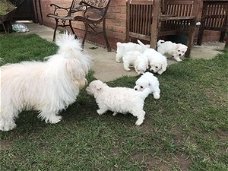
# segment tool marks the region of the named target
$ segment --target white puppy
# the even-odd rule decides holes
[[[150,45],[145,45],[140,41],[138,39],[138,44],[136,43],[131,42],[125,43],[123,43],[117,42],[117,47],[116,62],[121,62],[123,56],[127,55],[125,54],[131,51],[138,51],[142,53],[143,52],[145,51],[143,50],[150,48]]]
[[[162,54],[164,55],[167,54],[168,56],[172,56],[175,60],[179,62],[179,61],[183,61],[179,58],[183,57],[186,52],[188,47],[186,45],[179,43],[177,44],[170,41],[159,40],[157,43],[157,51]]]
[[[28,110],[33,109],[39,111],[39,117],[47,123],[57,123],[61,120],[61,116],[58,116],[58,113],[76,100],[76,98],[79,93],[79,88],[84,86],[86,83],[85,77],[90,67],[90,57],[83,52],[79,40],[74,39],[74,35],[68,35],[66,32],[56,43],[59,47],[57,54],[48,57],[48,60],[44,62],[38,62],[34,61],[17,63],[18,64],[10,64],[0,67],[1,71],[1,93],[0,124],[0,130],[5,131],[9,131],[16,127],[15,119],[22,110]]]
[[[133,66],[134,66],[135,71],[139,74],[143,74],[148,68],[148,62],[147,58],[146,58],[140,54],[142,53],[138,51],[133,50],[135,51],[130,51],[126,53],[123,57],[123,62],[124,68],[127,72],[128,71],[131,69],[128,67]]]
[[[163,55],[155,50],[151,48],[149,48],[144,51],[142,55],[148,59],[149,67],[150,65],[150,70],[154,72],[155,73],[161,74],[165,71],[166,71],[168,64],[167,62],[167,58]]]
[[[136,84],[134,88],[137,91],[142,91],[146,88],[150,88],[152,93],[153,93],[153,94],[154,99],[159,99],[160,97],[160,91],[158,78],[153,75],[152,73],[148,72],[145,73],[137,80],[135,84]]]
[[[99,80],[95,80],[90,83],[86,90],[87,90],[88,94],[90,94],[94,96],[98,105],[99,109],[98,108],[97,113],[100,115],[104,114],[108,110],[112,111],[114,116],[118,113],[130,113],[134,116],[137,117],[136,125],[140,125],[143,123],[145,116],[145,111],[143,110],[144,102],[145,98],[151,93],[151,90],[148,88],[141,92],[135,90],[130,88],[120,87],[110,87],[106,84],[102,82]]]

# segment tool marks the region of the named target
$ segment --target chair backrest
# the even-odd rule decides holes
[[[127,38],[127,40],[129,36],[132,37],[139,39],[148,40],[149,42],[150,38],[150,30],[152,22],[152,14],[154,2],[153,0],[128,0],[127,3],[127,26],[126,30]]]
[[[109,4],[110,0],[81,0],[88,3],[89,4],[99,8],[104,8]]]
[[[204,28],[205,29],[212,30],[216,30],[220,31],[225,29],[226,26],[227,28],[228,22],[228,16],[227,18],[228,12],[228,1],[222,1],[217,0],[213,1],[204,1],[203,5],[202,20],[203,23],[202,24]]]
[[[162,7],[161,11],[161,15],[170,16],[176,17],[176,19],[170,20],[162,21],[160,25],[159,35],[161,36],[170,35],[176,35],[179,30],[189,32],[191,27],[188,26],[193,26],[197,19],[199,12],[199,4],[200,0],[162,0],[164,1],[164,5]]]
[[[79,11],[80,9],[82,11],[86,9],[82,7],[81,9],[77,8],[79,7],[79,2],[80,4],[81,0],[72,0],[69,12],[68,11],[68,15],[71,15],[71,13],[74,13]]]
[[[98,21],[98,22],[103,20],[106,15],[109,5],[111,1],[112,0],[82,0],[85,2],[89,4],[90,5],[94,6],[96,8],[89,7],[84,14],[87,18],[92,19]]]
[[[173,16],[179,16],[183,17],[196,16],[195,10],[197,6],[195,4],[196,0],[163,0],[164,2],[163,9],[161,10],[162,14]]]

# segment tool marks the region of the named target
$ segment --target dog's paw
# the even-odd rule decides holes
[[[158,73],[160,75],[164,72],[160,70],[156,73]]]
[[[116,116],[117,114],[117,112],[115,112],[114,111],[113,116]]]
[[[117,63],[120,63],[121,61],[121,56],[118,55],[117,54],[115,59]]]
[[[138,119],[135,124],[138,126],[139,126],[143,123],[144,119],[140,118],[142,119]]]
[[[97,113],[100,115],[104,114],[104,111],[100,109],[99,110],[98,108]]]
[[[0,122],[0,130],[3,131],[9,131],[15,128],[16,126],[17,125],[13,122],[7,123],[5,122],[4,124],[1,120]]]
[[[62,117],[63,116],[59,116],[53,115],[55,116],[52,116],[49,118],[48,119],[46,122],[53,124],[55,124],[61,121]]]
[[[183,60],[179,58],[175,58],[175,59],[177,62],[181,62]]]
[[[130,71],[130,68],[125,68],[127,67],[123,68],[127,71]]]
[[[160,99],[160,94],[158,93],[154,93],[153,95],[154,99]]]
[[[134,123],[138,126],[139,126],[144,122],[142,121],[138,121],[140,120],[136,121],[136,123]]]
[[[119,63],[122,61],[118,58],[116,58],[116,62]]]

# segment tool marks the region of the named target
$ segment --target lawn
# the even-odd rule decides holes
[[[63,120],[59,123],[55,125],[47,124],[37,118],[37,112],[33,111],[22,112],[16,121],[17,128],[9,132],[0,132],[0,165],[1,171],[6,170],[81,170],[150,170],[216,170],[223,171],[228,170],[228,53],[226,52],[212,60],[193,60],[189,59],[179,63],[171,65],[166,72],[158,76],[160,82],[161,94],[161,99],[154,100],[152,94],[146,99],[145,104],[146,118],[143,125],[139,127],[134,125],[136,119],[131,115],[123,115],[119,114],[113,118],[111,111],[101,116],[96,113],[97,106],[93,97],[86,94],[85,90],[82,90],[75,103],[61,113]],[[8,34],[10,35],[0,35],[0,57],[4,59],[1,64],[8,63],[17,62],[25,60],[39,60],[48,55],[55,53],[56,46],[34,35],[21,36],[23,35]],[[120,86],[133,87],[137,77],[124,77],[117,80],[107,83],[111,86]],[[89,81],[94,80],[92,72],[88,76]]]

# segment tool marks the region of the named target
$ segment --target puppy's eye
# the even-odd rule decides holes
[[[143,86],[140,86],[141,89],[143,89]]]
[[[180,52],[180,50],[177,51]]]
[[[155,66],[155,68],[158,68],[158,66]]]

